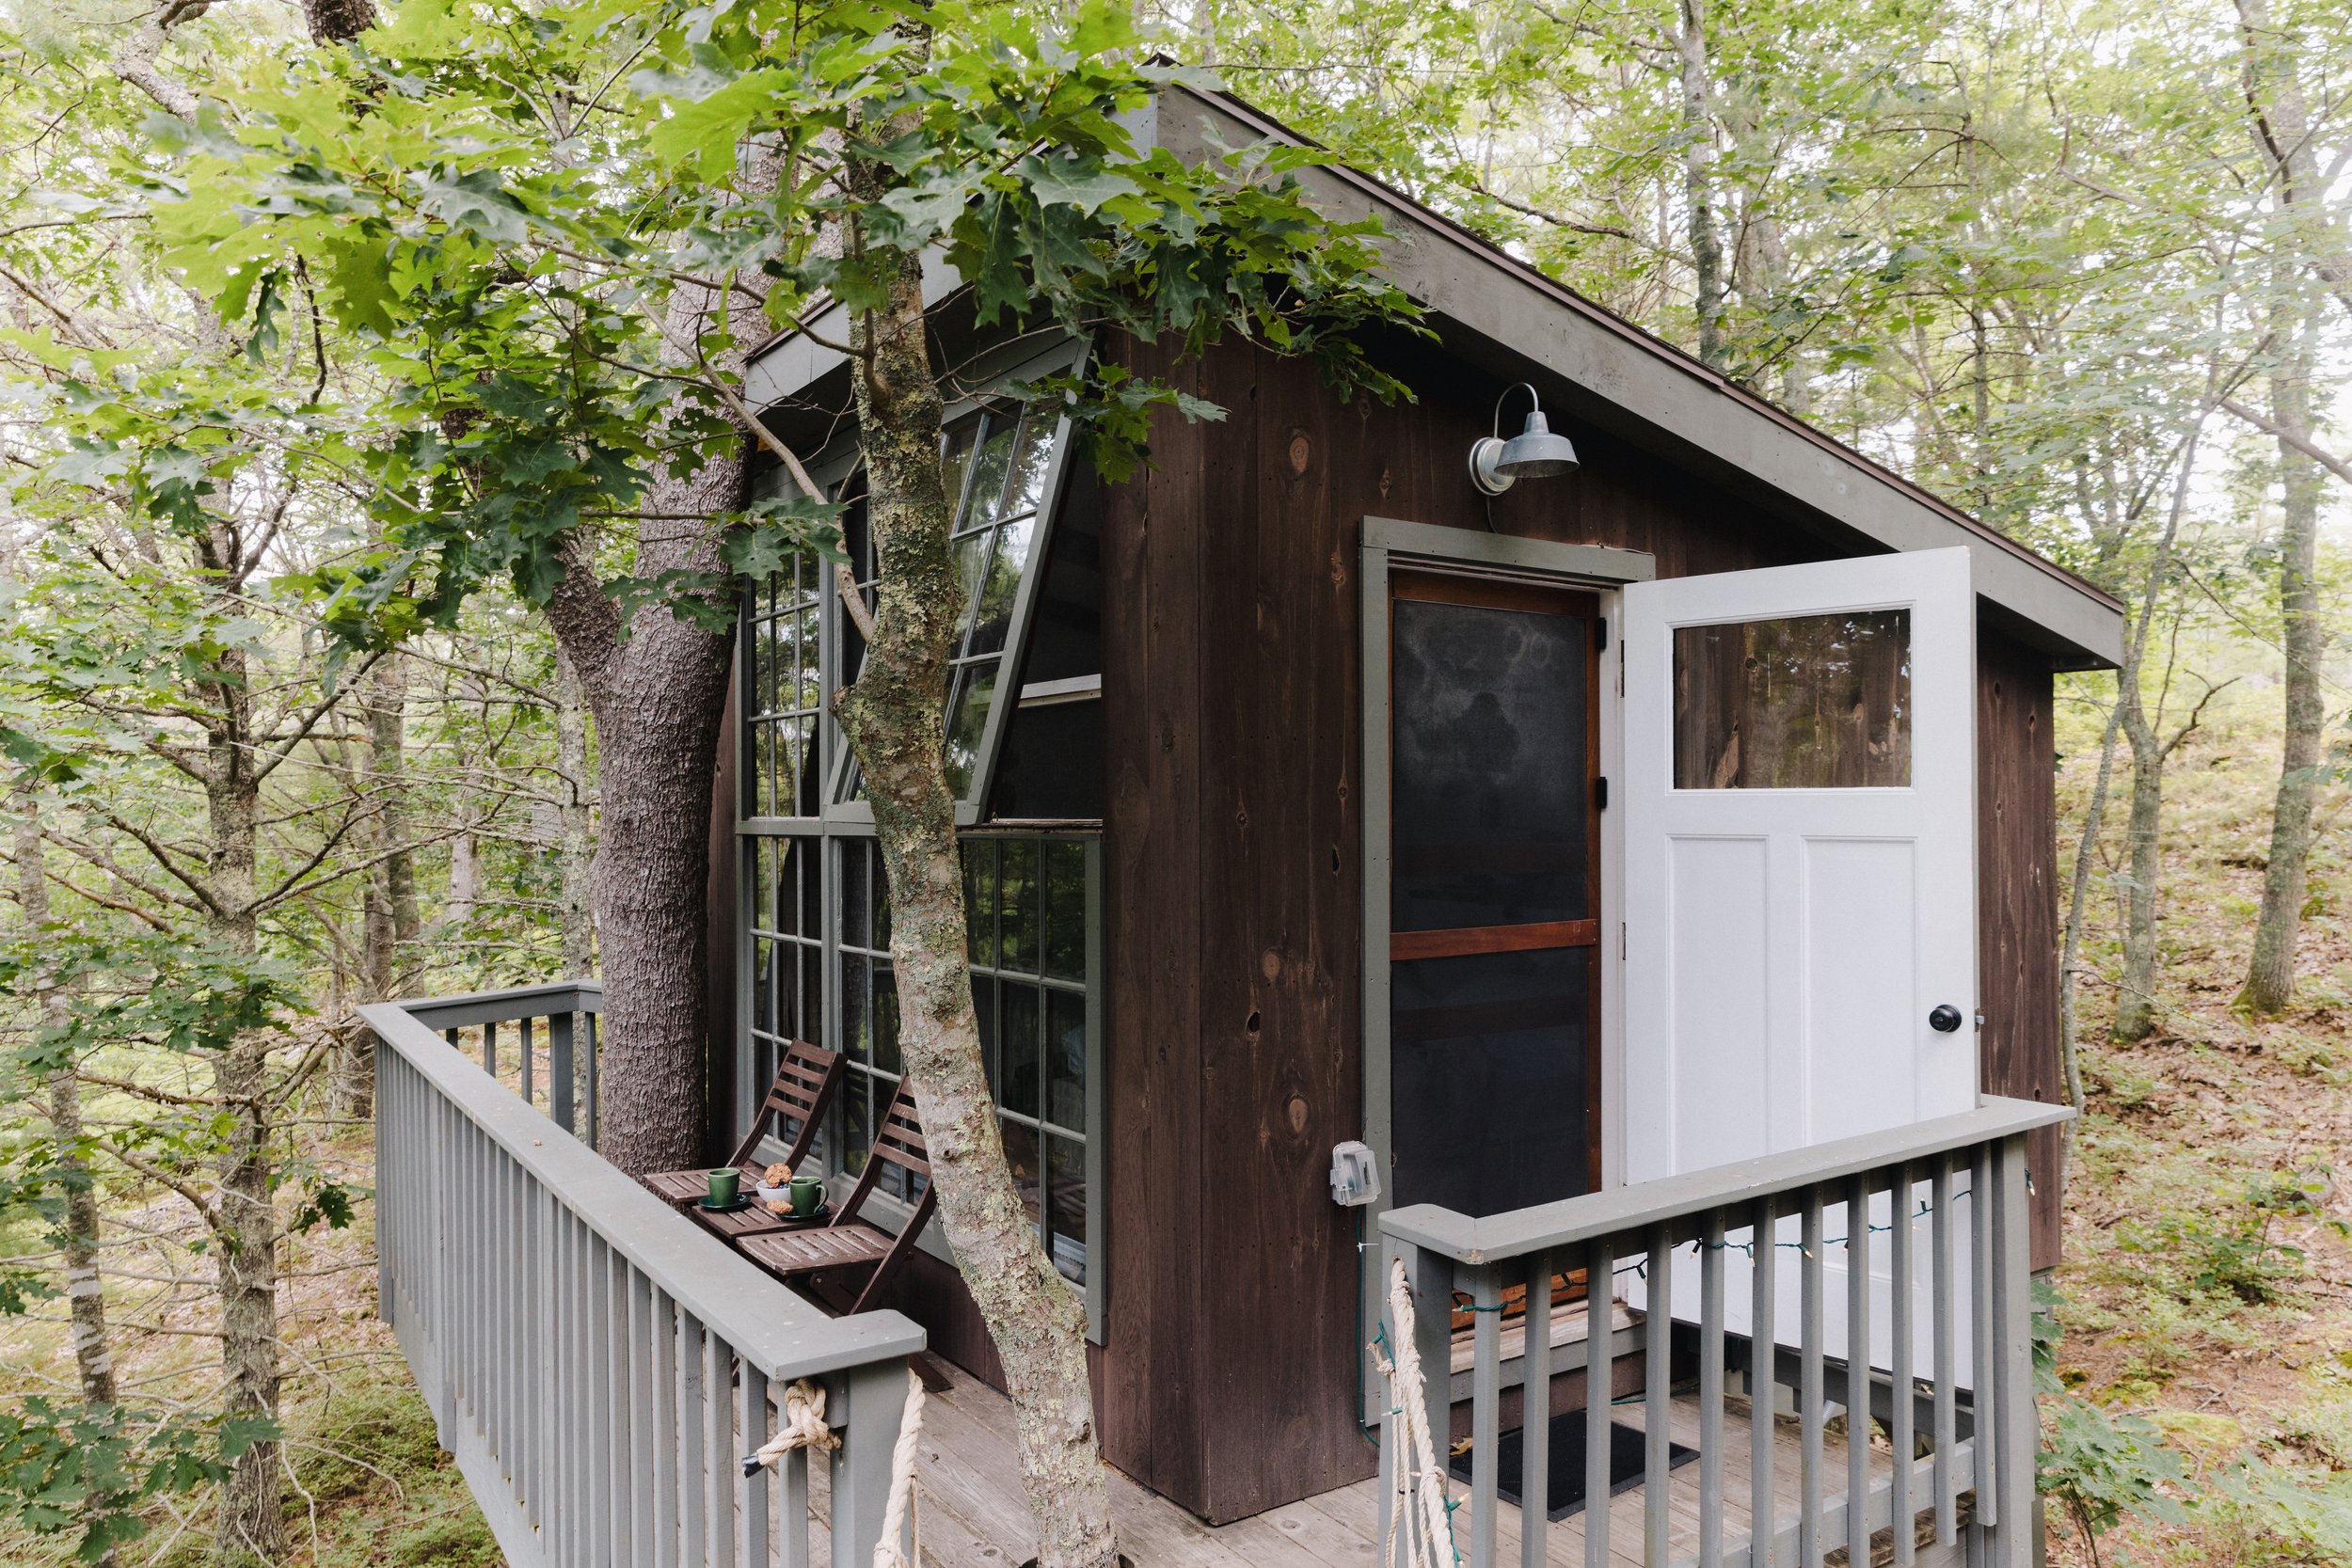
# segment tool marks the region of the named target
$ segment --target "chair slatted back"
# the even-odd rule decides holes
[[[895,1166],[923,1180],[923,1191],[915,1202],[914,1222],[907,1228],[910,1235],[918,1230],[936,1200],[925,1135],[911,1085],[903,1080],[877,1120],[876,1131],[864,1169],[834,1224],[852,1224],[886,1165]]]
[[[838,1091],[845,1071],[842,1055],[806,1041],[791,1040],[785,1043],[774,1078],[751,1126],[729,1163],[741,1166],[753,1158],[761,1141],[784,1119],[801,1125],[783,1162],[797,1168],[816,1138],[832,1100]]]

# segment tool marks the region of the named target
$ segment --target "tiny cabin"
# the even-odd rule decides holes
[[[1424,307],[1433,336],[1382,335],[1372,351],[1416,396],[1393,406],[1336,397],[1311,368],[1236,337],[1192,363],[1143,343],[982,334],[952,276],[935,278],[934,350],[964,390],[941,433],[965,597],[948,704],[948,768],[961,799],[975,991],[1009,1160],[1050,1259],[1086,1297],[1104,1451],[1116,1467],[1211,1522],[1237,1519],[1373,1475],[1384,1216],[1433,1207],[1477,1221],[1954,1117],[1990,1099],[2060,1101],[2052,676],[2117,662],[2120,608],[2100,591],[1371,179],[1334,167],[1311,175],[1334,212],[1383,221],[1393,277]],[[787,1039],[823,1043],[851,1064],[819,1146],[830,1172],[857,1172],[899,1072],[887,902],[859,777],[826,706],[861,652],[828,572],[802,565],[747,602],[713,849],[714,1153],[743,1128]],[[1159,420],[1148,469],[1116,484],[1092,472],[1052,409],[1023,405],[1010,389],[1087,355],[1107,356],[1224,407],[1222,422]],[[834,494],[853,503],[861,486],[847,372],[821,331],[768,345],[752,374],[758,405]],[[942,1239],[926,1235],[891,1304],[925,1327],[932,1352],[990,1383],[1001,1376]],[[1286,132],[1234,100],[1169,88],[1142,131],[1181,154]],[[2055,1126],[2029,1134],[2030,1260],[2055,1262],[2063,1173]],[[1832,1341],[1870,1301],[1830,1284]],[[1613,1310],[1667,1289],[1648,1274],[1613,1288]],[[874,570],[854,503],[847,530],[859,578]],[[1585,1312],[1591,1292],[1562,1269],[1561,1311]]]

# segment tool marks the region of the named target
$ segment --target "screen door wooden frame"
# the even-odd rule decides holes
[[[1655,558],[1646,552],[1552,542],[1368,515],[1363,519],[1356,560],[1359,674],[1358,732],[1362,770],[1353,782],[1362,800],[1359,822],[1362,892],[1359,1009],[1363,1093],[1361,1134],[1381,1162],[1382,1192],[1357,1215],[1362,1238],[1376,1241],[1379,1216],[1394,1205],[1391,1137],[1390,722],[1391,661],[1390,585],[1392,573],[1421,572],[1486,574],[1601,594],[1613,639],[1603,657],[1603,759],[1613,753],[1610,713],[1615,691],[1617,593],[1625,584],[1655,578]],[[1384,1246],[1372,1243],[1359,1250],[1358,1310],[1366,1323],[1380,1320],[1388,1265]],[[1603,869],[1603,1019],[1613,1030],[1616,911],[1609,903],[1616,874],[1612,861]],[[1604,1039],[1604,1141],[1615,1125],[1615,1040]],[[1380,1384],[1368,1349],[1359,1352],[1367,1421],[1377,1419]],[[1604,852],[1613,856],[1613,829],[1603,822]],[[1613,1179],[1615,1166],[1604,1157],[1604,1180]]]
[[[1599,594],[1589,588],[1412,566],[1391,571],[1389,585],[1389,799],[1394,800],[1394,607],[1400,600],[1578,617],[1587,626],[1583,701],[1585,878],[1584,919],[1390,932],[1390,962],[1526,951],[1588,950],[1584,1037],[1586,1192],[1600,1190],[1603,1173],[1602,981],[1600,946],[1602,882],[1600,684],[1606,634]],[[1393,808],[1384,815],[1393,865]]]

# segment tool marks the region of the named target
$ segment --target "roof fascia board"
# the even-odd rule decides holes
[[[1985,526],[1940,505],[1862,457],[1768,411],[1702,367],[1641,341],[1638,332],[1439,223],[1409,202],[1342,166],[1302,170],[1302,179],[1338,218],[1377,215],[1389,232],[1384,245],[1391,279],[1434,312],[1552,372],[1586,394],[1577,411],[1589,419],[1598,404],[1618,416],[1599,421],[1626,431],[1629,416],[1652,450],[1701,467],[1731,471],[1894,551],[1966,546],[1978,594],[2055,641],[2078,662],[2121,664],[2123,629],[2119,607],[2099,591]],[[1292,140],[1278,125],[1247,116],[1233,103],[1175,86],[1164,90],[1155,114],[1137,127],[1182,158],[1196,159],[1268,135]]]

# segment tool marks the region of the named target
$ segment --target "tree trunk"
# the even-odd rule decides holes
[[[405,777],[405,665],[395,653],[379,659],[363,679],[358,696],[367,729],[367,764],[362,775],[368,827],[358,845],[370,859],[363,889],[360,993],[369,1002],[391,1001],[402,988],[401,961],[404,951],[413,955],[419,924]],[[373,1037],[362,1026],[343,1029],[334,1075],[333,1101],[338,1115],[361,1118],[373,1113]]]
[[[2253,1013],[2275,1014],[2289,1006],[2294,989],[2296,938],[2307,895],[2307,869],[2311,819],[2324,737],[2325,711],[2319,673],[2327,638],[2321,621],[2316,561],[2323,473],[2295,443],[2309,443],[2312,436],[2311,350],[2306,342],[2293,364],[2272,379],[2272,399],[2282,475],[2280,592],[2285,660],[2283,753],[2263,894],[2248,974],[2236,1004]]]
[[[214,1063],[214,1087],[223,1123],[214,1237],[220,1319],[224,1413],[230,1416],[273,1419],[278,1415],[280,1378],[276,1305],[278,1228],[275,1212],[268,1033],[250,1029]],[[217,706],[208,738],[206,794],[210,840],[208,934],[221,946],[242,956],[258,952],[254,909],[260,795],[249,713],[246,658],[241,648],[222,653],[211,695]],[[254,1442],[234,1458],[221,1491],[215,1537],[215,1562],[221,1567],[278,1563],[286,1555],[280,1444],[273,1439]],[[221,547],[217,558],[233,560],[232,547]]]
[[[70,1065],[50,1075],[49,1112],[57,1148],[56,1173],[64,1191],[62,1250],[74,1359],[85,1406],[95,1412],[115,1405],[118,1396],[103,1286],[96,1265],[102,1221],[92,1174],[81,1152],[84,1132],[76,1072]],[[14,847],[20,903],[29,933],[37,940],[52,917],[38,816],[30,797],[21,795]],[[58,1029],[71,1020],[66,997],[53,974],[36,975],[34,986],[44,1025]],[[116,1568],[119,1557],[110,1545],[92,1560],[101,1568]],[[101,1526],[103,1515],[89,1522]]]
[[[1681,0],[1680,27],[1676,40],[1679,55],[1684,147],[1683,151],[1688,235],[1694,271],[1694,304],[1699,356],[1709,367],[1720,368],[1725,356],[1723,328],[1724,290],[1723,244],[1718,233],[1714,205],[1715,125],[1710,103],[1705,0]]]
[[[1021,1465],[1044,1568],[1113,1568],[1116,1549],[1085,1354],[1085,1307],[1050,1263],[1014,1188],[984,1068],[970,983],[959,847],[943,758],[944,698],[953,626],[961,600],[949,552],[950,517],[937,454],[943,407],[926,341],[919,269],[910,261],[893,282],[889,309],[859,319],[851,366],[868,478],[868,519],[881,562],[874,630],[859,678],[837,698],[837,710],[866,780],[891,893],[893,962],[901,1007],[901,1052],[916,1093],[946,1238],[999,1355],[1016,1414]]]
[[[2119,677],[2120,699],[2124,705],[2123,729],[2133,751],[2131,801],[2126,841],[2130,881],[2126,891],[2122,977],[2110,1036],[2127,1043],[2145,1038],[2155,1028],[2156,936],[2156,899],[2161,874],[2160,833],[2163,773],[2167,752],[2146,717],[2136,689],[2137,673],[2128,671]]]

